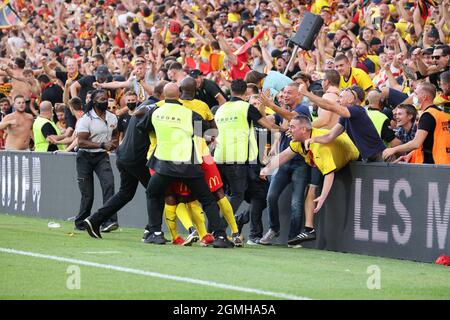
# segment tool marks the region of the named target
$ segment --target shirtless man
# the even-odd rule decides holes
[[[12,88],[11,93],[11,97],[13,100],[17,96],[23,96],[26,101],[29,101],[32,94],[32,90],[31,85],[27,82],[23,80],[24,76],[23,72],[26,64],[24,59],[19,57],[14,59],[14,64],[12,69],[5,65],[2,66],[0,72],[0,76],[8,76],[12,78],[11,82]]]
[[[323,89],[326,91],[322,98],[333,101],[337,101],[340,91],[338,87],[339,85],[340,77],[339,73],[335,70],[325,70],[325,78],[322,83]],[[338,122],[339,118],[338,114],[332,112],[319,107],[318,112],[318,118],[312,122],[312,127],[317,128],[332,129],[334,125]]]
[[[12,113],[5,116],[0,124],[0,130],[5,130],[7,134],[5,146],[5,150],[29,150],[29,145],[31,136],[33,121],[33,116],[29,114],[25,113],[25,100],[23,96],[19,95],[15,97],[14,102],[15,112]]]

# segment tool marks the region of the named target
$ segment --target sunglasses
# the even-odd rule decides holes
[[[355,99],[356,100],[358,100],[356,93],[351,89],[346,89],[343,91],[347,91],[351,93]]]
[[[432,56],[430,57],[434,60],[437,60],[441,58],[443,56],[438,55],[436,56]]]

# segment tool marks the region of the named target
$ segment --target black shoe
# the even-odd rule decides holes
[[[216,248],[232,248],[235,246],[234,243],[228,240],[227,237],[221,236],[217,236],[219,237],[215,237],[215,239],[213,243],[213,247]]]
[[[75,225],[74,230],[79,231],[86,231],[86,227],[85,229],[84,225],[78,225],[80,226]]]
[[[110,221],[112,222],[107,222],[102,225],[101,232],[105,232],[107,233],[118,229],[119,227],[118,223],[116,222],[114,222]]]
[[[316,239],[316,232],[314,228],[313,230],[308,232],[306,231],[303,232],[298,235],[292,239],[290,240],[288,240],[288,245],[297,245],[305,241],[311,241]]]
[[[154,233],[150,233],[144,241],[146,243],[158,244],[162,245],[166,243],[166,239],[164,237],[163,232],[152,232]]]
[[[246,210],[246,211],[235,216],[236,223],[238,228],[238,233],[241,234],[242,234],[242,230],[245,224],[247,224],[250,220],[250,214],[249,210]]]
[[[88,218],[84,220],[84,226],[86,229],[86,230],[91,237],[99,239],[102,238],[101,235],[100,230],[100,226],[93,223],[88,219]]]

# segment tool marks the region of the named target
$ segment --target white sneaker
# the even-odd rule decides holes
[[[250,239],[248,240],[247,240],[246,244],[249,245],[254,246],[259,245],[259,239]]]

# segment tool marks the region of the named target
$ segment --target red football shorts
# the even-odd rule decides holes
[[[212,156],[208,155],[203,157],[203,162],[201,165],[201,167],[204,172],[204,178],[210,190],[210,192],[214,192],[223,187],[223,182],[216,164]],[[183,183],[180,181],[176,181],[171,184],[171,191],[180,196],[189,196],[191,193],[190,189]]]

